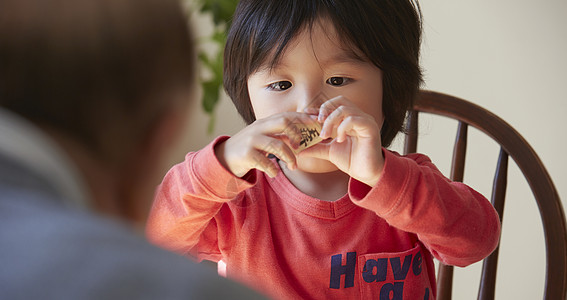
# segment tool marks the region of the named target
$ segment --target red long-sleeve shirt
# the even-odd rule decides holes
[[[200,151],[189,153],[184,161],[171,169],[158,189],[147,227],[148,238],[157,244],[176,252],[214,261],[223,260],[227,265],[227,276],[244,282],[277,299],[434,299],[436,295],[433,256],[447,264],[463,266],[479,261],[491,253],[498,243],[500,228],[499,218],[490,203],[481,195],[464,184],[451,182],[442,175],[426,156],[418,154],[403,156],[384,150],[385,168],[376,187],[370,187],[353,179],[349,181],[348,194],[334,202],[323,201],[303,194],[293,186],[281,172],[274,179],[254,170],[243,179],[236,177],[222,167],[214,155],[214,145],[227,138],[222,136]]]

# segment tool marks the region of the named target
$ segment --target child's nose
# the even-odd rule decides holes
[[[324,93],[321,88],[304,93],[301,97],[298,102],[297,109],[298,112],[305,112],[318,111],[318,110],[322,103],[329,99]]]

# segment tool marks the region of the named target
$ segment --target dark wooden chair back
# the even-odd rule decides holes
[[[479,106],[465,100],[437,92],[427,91],[421,91],[419,96],[409,114],[406,128],[408,132],[404,147],[405,154],[416,152],[418,137],[418,114],[422,112],[448,117],[458,121],[458,126],[456,140],[454,145],[450,179],[462,182],[464,170],[467,145],[467,132],[468,126],[473,126],[490,137],[500,145],[500,154],[498,159],[492,192],[492,203],[502,220],[507,182],[508,156],[513,159],[525,177],[532,191],[540,211],[544,231],[546,251],[546,274],[544,292],[544,299],[567,299],[567,231],[565,215],[556,189],[547,171],[536,153],[517,131],[499,117]],[[478,299],[494,299],[498,254],[498,247],[483,263]],[[437,299],[442,300],[451,299],[453,271],[453,267],[440,264],[438,274],[438,292]]]

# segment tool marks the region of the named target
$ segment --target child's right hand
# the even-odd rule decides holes
[[[292,170],[297,167],[296,158],[292,149],[296,149],[299,145],[301,140],[301,134],[296,125],[303,124],[314,124],[317,122],[316,117],[304,113],[294,112],[284,112],[262,119],[257,120],[224,142],[215,147],[215,154],[220,163],[228,170],[238,177],[242,177],[252,169],[257,169],[265,173],[271,177],[275,177],[278,172],[278,167],[267,157],[269,153],[274,155],[286,163],[288,168]]]

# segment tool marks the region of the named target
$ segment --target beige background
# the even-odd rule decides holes
[[[421,4],[424,17],[424,35],[422,61],[427,89],[437,90],[470,100],[496,113],[518,130],[539,154],[557,186],[564,207],[567,207],[567,174],[565,157],[567,120],[567,98],[565,91],[567,78],[567,0],[526,1],[448,0],[422,0]],[[497,299],[541,299],[543,294],[543,276],[545,264],[542,230],[536,204],[516,166],[512,162],[509,173],[509,183],[497,285]],[[194,104],[185,139],[171,157],[171,163],[181,161],[187,151],[199,149],[220,134],[233,134],[244,126],[228,99],[223,98],[216,111],[215,131],[211,136],[205,132],[209,118],[203,114],[198,101]],[[475,130],[471,130],[465,181],[485,195],[489,196],[498,150],[494,143],[484,138]],[[449,175],[450,149],[455,132],[454,122],[427,117],[422,119],[419,151],[428,154],[445,174]],[[480,263],[456,271],[453,299],[476,299]],[[193,21],[198,28],[198,35],[205,36],[210,33],[211,21],[209,16],[193,15]],[[210,45],[202,45],[210,51],[219,51]],[[394,149],[402,149],[395,143]]]

